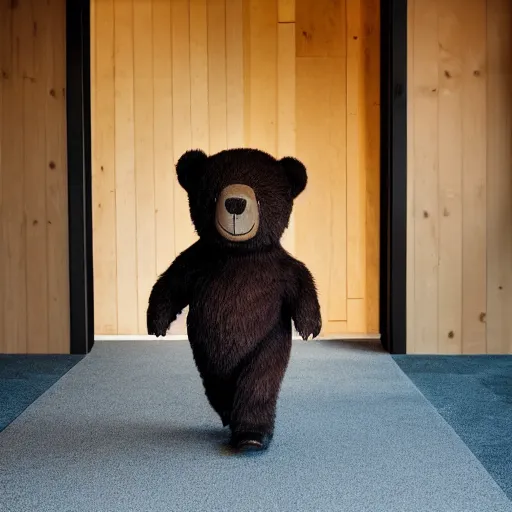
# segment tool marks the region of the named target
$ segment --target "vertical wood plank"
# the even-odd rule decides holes
[[[244,25],[243,14],[243,0],[229,0],[226,4],[226,62],[227,84],[227,148],[236,148],[244,146],[244,38],[243,29]]]
[[[445,353],[460,354],[462,350],[462,182],[463,177],[462,172],[463,153],[462,144],[462,87],[463,37],[465,28],[462,24],[462,15],[467,3],[463,0],[450,0],[449,2],[439,3],[439,117],[438,125],[439,163],[439,284],[438,291],[439,351]]]
[[[94,276],[95,334],[117,334],[118,330],[117,314],[118,306],[117,292],[116,203],[115,152],[115,88],[114,65],[114,0],[95,1],[95,17],[96,51],[93,55],[95,72],[94,101],[91,106],[94,113],[92,128],[92,177]]]
[[[278,25],[278,61],[277,65],[278,79],[277,106],[277,157],[294,156],[296,152],[296,127],[295,110],[296,106],[295,87],[296,68],[295,63],[295,25],[291,23]],[[295,215],[293,210],[288,227],[283,236],[282,243],[284,248],[292,254],[295,254]]]
[[[143,334],[147,333],[146,324],[146,313],[149,296],[156,277],[155,201],[154,176],[154,147],[153,130],[154,126],[153,71],[153,39],[147,35],[152,32],[152,1],[136,1],[134,5],[134,117],[135,139],[135,160],[137,233],[137,272],[138,280],[137,284],[138,298],[138,333]]]
[[[512,48],[512,40],[510,28],[512,24],[512,6],[508,0],[487,0],[487,51],[488,57],[487,72],[487,244],[487,353],[498,354],[512,353],[512,323],[511,319],[512,301],[512,183],[510,172],[512,165],[512,154],[510,150],[512,140],[512,64],[510,52]]]
[[[48,269],[49,338],[49,353],[66,353],[70,350],[69,329],[69,315],[61,313],[69,310],[69,271],[68,248],[68,219],[66,112],[66,55],[65,51],[66,37],[66,7],[64,1],[60,0],[49,4],[49,17],[52,26],[47,35],[51,39],[47,46],[52,48],[50,83],[47,87],[49,93],[46,104],[46,125],[47,141],[46,151],[47,159],[50,163],[47,168],[46,183],[47,219]]]
[[[52,50],[45,47],[45,40],[47,12],[46,6],[40,2],[25,2],[21,55],[25,62],[23,86],[23,120],[24,132],[23,145],[25,156],[23,172],[25,177],[25,213],[27,225],[26,237],[27,309],[27,353],[48,353],[48,304],[46,216],[46,196],[41,191],[46,189],[46,155],[45,122],[46,74],[48,67],[45,56]]]
[[[347,332],[354,334],[367,334],[366,308],[366,304],[364,299],[353,299],[347,298]]]
[[[463,352],[467,354],[476,353],[486,353],[486,274],[487,270],[486,257],[486,131],[487,124],[486,111],[486,49],[486,3],[479,0],[472,0],[463,10],[464,38],[465,55],[463,69],[462,148],[464,157],[463,168],[463,335]]]
[[[438,353],[438,261],[439,257],[438,182],[438,21],[437,3],[427,0],[415,0],[414,15],[414,58],[416,63],[413,73],[413,96],[415,116],[413,129],[415,186],[414,196],[415,210],[415,306],[415,331],[412,348],[414,352]]]
[[[0,277],[4,278],[4,267],[6,255],[5,251],[4,230],[4,211],[3,196],[2,192],[3,188],[3,179],[5,172],[2,167],[3,147],[3,126],[5,118],[3,114],[4,96],[4,82],[7,78],[10,66],[7,61],[10,37],[10,26],[11,18],[7,9],[7,4],[1,1],[0,6]],[[4,335],[5,318],[4,311],[4,301],[5,287],[1,285],[0,290],[0,353],[6,353],[6,347]]]
[[[364,70],[361,49],[363,39],[362,28],[361,0],[351,0],[346,3],[347,21],[347,88],[346,93],[347,115],[347,210],[346,215],[350,222],[347,221],[347,298],[352,299],[364,299],[366,294],[366,252],[365,248],[366,204],[365,148],[362,142],[364,138],[364,104],[363,100],[364,92],[364,84],[362,74]],[[350,316],[348,318],[350,327]]]
[[[346,31],[345,14],[345,0],[296,0],[296,40],[298,57],[346,57],[345,35]]]
[[[208,5],[208,98],[210,133],[210,152],[213,153],[226,149],[227,145],[227,110],[226,105],[227,101],[226,90],[226,9],[225,0],[209,0]]]
[[[115,156],[116,195],[117,261],[118,321],[118,334],[135,334],[138,330],[137,250],[136,229],[137,222],[134,153],[134,107],[133,28],[133,0],[114,1],[115,13]]]
[[[154,122],[155,209],[156,239],[156,268],[157,274],[161,274],[170,265],[176,253],[174,228],[175,222],[174,187],[177,186],[174,168],[173,131],[172,61],[171,1],[153,1],[153,47],[159,50],[153,52]]]
[[[24,12],[19,4],[11,5],[11,36],[5,51],[7,58],[5,65],[7,69],[3,82],[3,126],[9,126],[9,129],[2,132],[2,162],[3,172],[2,181],[4,238],[3,243],[5,256],[1,282],[7,293],[4,294],[4,348],[7,353],[12,352],[26,353],[27,349],[27,329],[26,320],[27,316],[26,269],[26,219],[24,213],[24,172],[23,123],[20,117],[23,111],[23,77],[25,73],[23,56],[19,42],[23,35]]]
[[[191,128],[192,146],[208,153],[210,132],[209,126],[208,89],[208,39],[207,4],[206,0],[190,0],[190,58],[191,80]]]
[[[278,0],[278,23],[293,23],[295,20],[295,0]]]
[[[406,353],[414,353],[415,321],[415,205],[414,201],[415,195],[415,166],[414,149],[415,103],[415,89],[413,81],[415,64],[415,8],[416,0],[409,0],[407,16],[408,29],[407,40],[407,67],[408,71],[407,90],[407,184],[407,233],[406,286]],[[370,274],[367,279],[370,280]]]
[[[365,291],[367,332],[375,334],[380,332],[380,134],[380,0],[362,0],[363,58],[363,69],[362,76],[364,84],[364,96],[362,100],[364,107],[364,122],[360,123],[363,133],[364,149],[361,153],[365,159],[366,215],[365,251],[366,255],[366,287]]]
[[[190,86],[191,82],[190,75],[190,37],[189,0],[174,0],[172,4],[172,68],[173,90],[173,126],[174,158],[176,163],[183,153],[191,148],[191,105]],[[188,198],[186,193],[179,185],[175,177],[174,192],[175,218],[174,230],[175,234],[175,250],[177,254],[189,247],[197,238],[189,215]]]
[[[329,321],[346,321],[346,222],[345,127],[345,60],[330,58],[299,58],[296,63],[297,69],[296,113],[297,119],[297,156],[308,168],[308,187],[297,200],[295,208],[296,230],[296,252],[298,257],[308,265],[317,283],[322,314],[325,324],[324,333],[329,330]]]
[[[248,38],[249,50],[249,77],[245,88],[249,104],[246,113],[249,117],[248,136],[248,142],[249,146],[265,151],[275,156],[277,151],[277,4],[275,0],[248,0],[247,5],[250,22]]]

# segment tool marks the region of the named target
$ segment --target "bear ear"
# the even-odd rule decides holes
[[[176,165],[177,178],[180,185],[188,192],[189,192],[195,181],[201,176],[201,172],[204,164],[207,161],[208,157],[202,150],[188,150],[179,159]]]
[[[293,157],[285,157],[280,160],[280,162],[284,169],[291,187],[292,195],[294,199],[305,189],[307,182],[307,175],[306,168],[302,162]]]

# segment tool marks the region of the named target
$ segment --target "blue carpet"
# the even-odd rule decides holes
[[[232,456],[222,447],[228,435],[206,401],[187,342],[111,342],[96,344],[91,354],[74,367],[0,434],[0,510],[12,512],[32,511],[185,512],[228,511],[331,512],[512,512],[512,503],[467,447],[388,355],[371,345],[356,346],[333,342],[295,342],[289,370],[283,384],[274,443],[266,454],[254,457]]]
[[[49,388],[78,362],[83,358],[79,356],[52,355],[0,355],[0,432],[29,406],[33,402]]]
[[[429,401],[433,404],[446,421],[450,424],[508,496],[512,500],[512,356],[394,356],[395,361]]]

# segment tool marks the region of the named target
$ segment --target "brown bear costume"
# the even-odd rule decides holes
[[[159,277],[151,292],[147,314],[147,333],[162,337],[181,311],[188,305],[187,331],[195,362],[203,382],[207,398],[225,425],[231,428],[231,444],[236,449],[262,450],[267,448],[273,436],[277,400],[280,388],[289,360],[292,341],[292,319],[301,338],[317,337],[321,329],[321,314],[314,281],[306,266],[289,255],[281,246],[280,239],[289,222],[294,200],[305,188],[307,181],[306,169],[301,162],[289,156],[278,160],[258,149],[231,149],[209,156],[198,150],[188,151],[179,160],[176,166],[178,181],[188,194],[191,218],[200,239],[178,256],[168,269]]]

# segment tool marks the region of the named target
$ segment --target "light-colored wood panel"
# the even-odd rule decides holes
[[[154,122],[154,156],[156,247],[156,268],[157,274],[161,274],[170,264],[176,254],[174,232],[175,218],[174,195],[174,187],[177,186],[174,169],[173,134],[172,58],[171,35],[171,3],[166,1],[155,1],[153,5],[153,47],[159,50],[153,52]]]
[[[309,266],[318,284],[320,302],[325,323],[346,320],[346,175],[345,132],[346,128],[345,105],[345,59],[325,58],[298,58],[297,63],[296,103],[297,129],[297,155],[308,168],[308,186],[296,202],[295,211],[296,224],[302,228],[296,231],[296,255]]]
[[[26,221],[24,213],[24,171],[23,122],[12,122],[23,117],[23,77],[25,73],[23,57],[18,44],[24,33],[24,14],[19,5],[10,12],[12,33],[6,51],[6,71],[3,82],[3,125],[10,128],[2,130],[2,165],[4,172],[2,176],[2,194],[4,234],[3,246],[4,256],[1,284],[7,291],[4,295],[4,348],[6,352],[27,352],[27,321],[26,264],[27,260],[26,247]]]
[[[366,178],[363,140],[365,135],[364,130],[364,84],[362,75],[364,71],[362,64],[362,8],[360,0],[347,1],[346,7],[347,25],[347,90],[346,94],[347,114],[347,134],[346,138],[347,156],[347,209],[346,213],[347,221],[347,297],[351,299],[364,299],[366,292],[366,251],[365,247],[366,237]]]
[[[278,0],[278,23],[293,23],[295,20],[295,0]]]
[[[296,126],[295,111],[296,107],[295,88],[295,78],[296,74],[295,65],[295,25],[291,23],[278,25],[278,81],[277,102],[278,106],[277,133],[277,157],[282,158],[286,156],[292,156],[296,154]],[[288,225],[282,239],[282,246],[293,255],[295,251],[295,215],[293,211]]]
[[[208,2],[204,0],[172,0],[153,2],[152,70],[153,100],[155,247],[156,272],[161,273],[175,256],[196,239],[189,216],[187,195],[176,182],[174,165],[183,152],[193,147],[214,151],[224,146],[208,147],[211,139],[225,139],[224,147],[252,146],[265,150],[279,157],[287,155],[299,156],[300,138],[295,127],[299,121],[296,110],[306,108],[296,93],[296,49],[295,24],[289,21],[279,22],[286,7],[289,14],[294,11],[293,2],[238,0]],[[302,242],[318,249],[311,241],[312,223],[321,220],[326,236],[321,251],[328,255],[328,266],[315,256],[325,277],[320,290],[325,298],[325,333],[334,334],[348,330],[347,299],[347,259],[351,250],[347,243],[347,193],[346,185],[347,107],[354,104],[356,116],[352,133],[360,171],[352,175],[361,193],[366,194],[359,202],[364,216],[374,219],[375,227],[360,219],[355,222],[365,231],[355,239],[375,235],[376,259],[364,248],[359,257],[352,258],[363,272],[363,284],[367,272],[375,272],[378,280],[379,116],[378,62],[379,58],[378,0],[361,0],[359,55],[359,69],[356,58],[347,76],[346,47],[349,35],[346,31],[346,2],[311,7],[339,13],[340,19],[335,20],[339,27],[319,45],[317,38],[313,44],[328,57],[318,57],[320,69],[327,69],[325,76],[310,75],[308,83],[321,88],[309,90],[311,98],[307,107],[313,115],[311,122],[304,117],[302,137],[310,137],[314,126],[320,126],[319,145],[310,140],[304,147],[319,159],[313,166],[308,164],[308,192],[312,188],[320,207],[313,217],[305,215],[306,223],[296,222],[297,210],[308,196],[300,197],[282,244],[311,267],[309,255],[302,257],[294,239],[299,231]],[[372,305],[366,296],[372,285],[362,285],[361,299],[353,308],[355,316],[351,323],[352,328],[363,320],[370,324]],[[138,162],[139,134],[148,123],[146,117],[139,128],[138,108],[137,87],[138,77],[124,83],[135,96],[135,151],[132,157]],[[141,296],[140,273],[147,269],[138,261],[138,331],[144,333],[142,309],[146,302]],[[133,32],[135,67],[149,51],[149,41],[141,42]],[[142,224],[140,220],[140,190],[136,182],[137,245]],[[348,101],[346,90],[355,73],[360,90]],[[185,332],[184,314],[173,326],[172,333]],[[378,281],[372,284],[376,291],[375,324],[378,330]],[[122,0],[112,0],[127,10],[133,5]],[[333,48],[341,52],[338,59],[329,58]],[[377,175],[376,183],[368,183],[369,174]],[[120,261],[126,256],[118,251],[115,260]],[[143,22],[136,13],[134,23]],[[362,303],[366,304],[364,312],[360,311]],[[321,218],[325,209],[328,219]],[[315,111],[319,100],[321,110]]]
[[[48,288],[49,326],[48,347],[49,353],[68,353],[70,348],[69,331],[70,327],[69,310],[69,295],[68,220],[66,114],[66,29],[66,3],[60,0],[48,4],[51,29],[47,34],[51,41],[52,53],[50,82],[47,87],[49,94],[46,104],[46,155],[48,162],[46,181],[47,209]]]
[[[209,136],[210,132],[209,127],[208,69],[208,33],[207,4],[206,0],[191,0],[190,5],[190,66],[191,82],[190,86],[191,102],[191,136],[192,146],[208,153],[210,149]]]
[[[277,4],[275,0],[248,0],[247,5],[249,20],[249,32],[247,36],[249,47],[249,72],[245,90],[248,95],[248,111],[246,111],[249,120],[248,145],[267,152],[275,156],[277,151]]]
[[[69,353],[69,324],[67,210],[67,189],[65,101],[65,1],[59,0],[50,3],[29,0],[22,2],[0,2],[0,280],[2,284],[0,294],[0,353]]]
[[[347,301],[347,332],[354,334],[367,334],[366,304],[364,299],[352,299],[348,298]]]
[[[414,44],[415,36],[415,6],[416,0],[408,0],[407,15],[408,30],[407,37],[407,68],[408,72],[407,89],[407,124],[408,128],[407,141],[407,225],[406,288],[406,349],[408,353],[413,351],[415,335],[415,241],[415,225],[416,221],[415,208],[415,169],[414,146],[415,109],[414,92],[415,88],[413,82],[415,62],[415,48]]]
[[[4,217],[5,209],[3,203],[2,184],[4,173],[2,165],[3,145],[3,127],[5,119],[3,114],[4,94],[4,88],[3,86],[6,75],[10,69],[10,65],[7,64],[7,60],[10,36],[10,16],[7,15],[4,4],[0,4],[0,105],[0,278],[4,277],[5,252],[3,248],[5,247],[4,236],[4,222],[1,221]],[[0,353],[6,352],[4,333],[5,320],[4,309],[4,301],[5,287],[0,285]]]
[[[363,52],[364,56],[362,77],[364,84],[364,96],[362,100],[364,107],[364,119],[361,124],[364,135],[361,136],[364,145],[361,154],[365,163],[366,211],[366,234],[365,238],[366,266],[366,288],[365,292],[367,331],[370,335],[380,333],[380,193],[380,73],[380,0],[364,0],[361,5],[363,34]]]
[[[345,0],[296,0],[296,33],[297,57],[346,57],[345,32],[346,28],[345,19]]]
[[[461,123],[462,109],[462,90],[463,82],[462,71],[464,46],[462,24],[462,17],[466,2],[462,0],[450,0],[449,2],[439,3],[439,119],[438,123],[439,157],[439,248],[438,335],[439,343],[443,348],[443,352],[457,354],[462,352],[462,271],[463,263],[462,240],[462,185],[463,175],[462,170],[463,156]]]
[[[462,315],[463,329],[463,353],[484,353],[486,349],[486,329],[485,325],[486,305],[486,170],[486,64],[486,4],[478,0],[473,0],[463,11],[465,57],[463,64],[462,150],[464,155],[463,168],[463,227],[462,231],[463,245],[463,311]]]
[[[415,331],[411,351],[436,353],[438,349],[438,268],[439,250],[438,241],[439,231],[438,210],[438,89],[439,85],[438,70],[438,19],[437,4],[428,0],[415,0],[414,13],[414,44],[415,60],[421,62],[421,66],[415,65],[413,76],[413,97],[415,114],[413,127],[415,183],[414,197],[415,207],[415,303],[414,308],[416,312],[422,311],[415,318]]]
[[[415,34],[409,47],[409,139],[414,145],[409,150],[408,182],[414,184],[415,195],[409,198],[408,218],[408,352],[481,354],[512,352],[510,306],[512,302],[512,236],[510,226],[512,218],[510,163],[512,73],[510,30],[512,7],[503,0],[452,0],[436,3],[414,0],[409,6],[409,34]],[[439,80],[437,121],[424,108],[420,113],[421,93],[428,94],[428,88],[436,89],[434,81],[421,83],[419,89],[416,77],[430,68],[434,46],[438,49],[437,62]],[[431,336],[418,337],[418,325],[433,319],[425,305],[435,304],[438,310],[438,336],[434,343]],[[423,203],[427,197],[437,198],[439,231],[420,229],[428,213]],[[437,259],[439,275],[437,301],[430,293],[432,285],[424,266],[418,268],[418,260],[426,261],[429,254],[429,268],[434,268]],[[438,184],[429,188],[420,180],[435,163],[436,147],[432,142],[435,131],[438,144]],[[418,157],[418,147],[423,155],[430,155],[427,161]],[[427,16],[427,3],[432,15]]]
[[[134,55],[133,40],[133,0],[125,0],[121,2],[115,2],[115,142],[115,155],[117,252],[118,332],[122,334],[138,333],[137,245],[136,190],[134,151],[134,74],[133,59]]]
[[[226,60],[226,7],[225,0],[209,0],[208,5],[208,93],[210,148],[212,155],[227,148],[227,105]]]
[[[46,74],[49,68],[45,58],[51,51],[51,47],[46,47],[46,36],[48,15],[44,5],[39,2],[33,1],[24,4],[23,14],[24,18],[24,32],[20,41],[20,54],[25,63],[23,86],[23,145],[25,157],[24,165],[25,211],[27,226],[26,237],[27,265],[26,269],[27,289],[27,353],[48,353],[48,273],[40,271],[47,268],[46,199],[44,192],[46,185],[46,169],[48,164],[46,160],[45,119],[45,105],[43,100],[47,96],[46,83]]]
[[[488,0],[487,5],[487,128],[487,303],[487,315],[486,319],[487,337],[487,353],[512,353],[512,323],[511,319],[512,303],[512,181],[511,175],[512,163],[511,143],[512,139],[512,61],[511,57],[512,45],[511,29],[512,21],[512,4],[507,0]]]
[[[153,135],[154,125],[153,72],[153,39],[147,36],[152,30],[153,15],[151,2],[134,2],[134,99],[135,163],[136,217],[137,260],[138,332],[144,331],[146,324],[146,310],[150,293],[157,277],[156,270],[155,206],[154,155],[154,139]]]
[[[243,29],[244,25],[243,14],[243,0],[229,0],[226,4],[226,62],[227,84],[227,147],[231,148],[244,147],[244,38]]]
[[[172,4],[172,69],[173,91],[173,139],[175,164],[183,153],[191,148],[191,115],[190,76],[190,33],[189,29],[190,21],[189,2],[185,0],[174,0]],[[174,225],[175,247],[176,254],[180,253],[192,244],[197,238],[189,214],[187,193],[180,186],[175,177],[174,192],[175,221]]]
[[[116,232],[115,133],[115,102],[114,65],[114,0],[102,0],[93,2],[95,13],[93,20],[96,37],[95,51],[92,55],[91,67],[94,68],[92,86],[94,93],[92,103],[92,181],[93,243],[95,326],[95,331],[107,334],[118,334],[117,317],[117,265]]]

